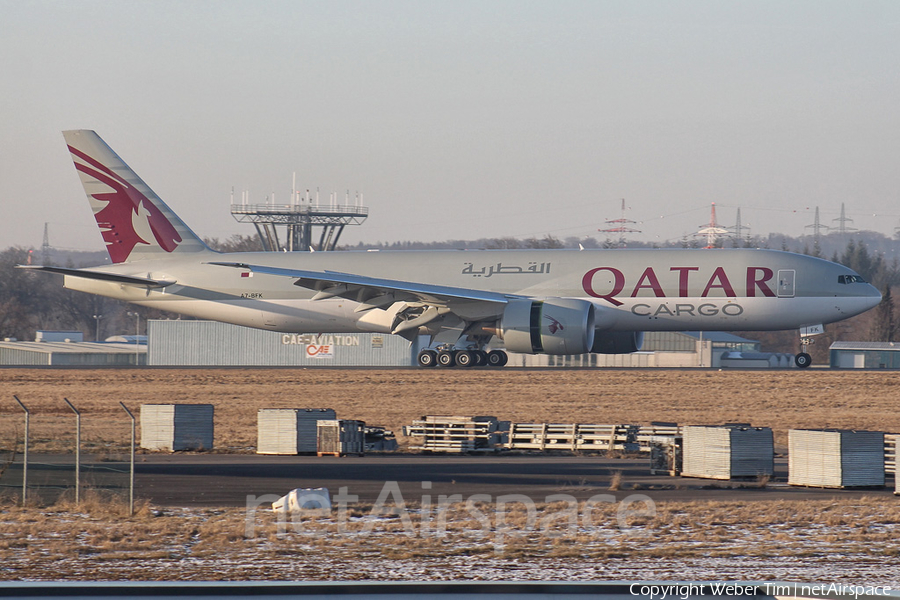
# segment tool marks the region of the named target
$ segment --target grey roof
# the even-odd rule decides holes
[[[758,341],[745,338],[726,332],[716,331],[702,331],[704,341],[709,341],[715,343],[758,343]],[[699,339],[701,331],[683,331],[682,333],[696,339]]]
[[[848,341],[839,341],[831,343],[830,350],[863,350],[886,351],[900,351],[900,342],[870,342]]]
[[[724,353],[720,356],[722,360],[734,360],[738,359],[751,360],[771,360],[774,356],[777,360],[778,356],[774,353],[760,352],[751,352],[729,351]]]
[[[46,354],[68,353],[85,354],[133,354],[147,351],[147,346],[138,344],[116,343],[78,342],[36,342],[20,341],[12,342],[0,341],[0,348],[6,348]]]

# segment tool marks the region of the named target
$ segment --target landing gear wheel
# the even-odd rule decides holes
[[[449,351],[445,350],[441,351],[437,354],[437,363],[442,367],[454,367],[456,363],[455,351]]]
[[[492,350],[487,355],[487,365],[491,367],[502,367],[506,365],[508,361],[508,355],[504,351],[498,350]]]
[[[473,352],[475,359],[475,367],[482,367],[487,365],[487,359],[488,353],[482,350],[477,350]]]
[[[429,350],[427,349],[420,352],[417,357],[417,362],[420,367],[433,367],[437,365],[437,353],[433,350]]]
[[[802,352],[795,355],[795,365],[800,369],[807,368],[811,365],[812,361],[811,357],[808,353]]]
[[[457,352],[455,357],[457,366],[464,367],[471,367],[476,365],[476,359],[473,352],[465,350],[462,350]]]

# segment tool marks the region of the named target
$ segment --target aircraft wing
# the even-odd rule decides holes
[[[323,299],[337,296],[362,303],[364,311],[368,301],[384,297],[390,297],[392,301],[401,300],[411,300],[434,306],[444,306],[459,302],[479,302],[495,304],[498,314],[509,300],[525,297],[516,295],[469,289],[378,278],[330,271],[313,271],[262,266],[242,263],[211,262],[207,264],[244,269],[252,272],[294,278],[294,285],[317,291],[314,300]],[[371,304],[371,308],[377,307],[381,304]]]
[[[175,284],[175,280],[160,280],[135,276],[125,275],[99,271],[61,267],[36,265],[17,265],[16,268],[42,271],[89,279],[132,285],[144,286],[152,288],[163,288]]]

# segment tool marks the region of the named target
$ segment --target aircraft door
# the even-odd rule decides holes
[[[795,270],[778,270],[778,277],[777,296],[787,298],[795,296]]]

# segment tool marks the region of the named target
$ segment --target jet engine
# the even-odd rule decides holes
[[[642,346],[644,333],[635,331],[596,331],[590,352],[602,354],[624,354],[636,352],[640,350]]]
[[[544,300],[512,300],[507,305],[500,320],[500,336],[504,341],[505,349],[511,352],[534,354],[572,355],[589,352],[594,343],[595,325],[593,304],[584,300],[555,298]]]

